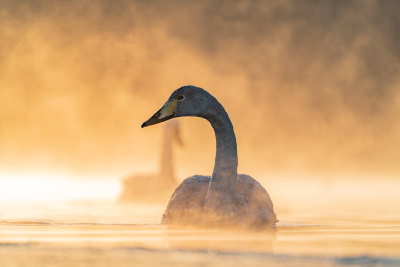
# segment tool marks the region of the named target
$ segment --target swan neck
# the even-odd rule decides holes
[[[237,156],[237,148],[236,139],[234,131],[233,126],[228,115],[220,104],[220,109],[216,112],[215,116],[211,116],[209,120],[214,130],[216,139],[216,151],[215,164],[212,176],[212,183],[220,183],[224,184],[224,187],[228,189],[230,187],[236,185],[238,159]]]
[[[211,180],[208,189],[205,201],[204,210],[209,216],[206,217],[216,221],[225,220],[230,221],[236,213],[235,210],[235,196],[237,176],[237,167],[238,163],[236,139],[232,124],[227,113],[219,103],[218,103],[217,107],[208,118],[214,130],[216,138],[216,151],[215,164]]]

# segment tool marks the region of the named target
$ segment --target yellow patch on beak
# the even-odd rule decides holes
[[[161,108],[160,113],[159,119],[162,119],[169,116],[173,115],[175,112],[175,111],[177,100],[172,100],[170,101],[169,101]]]

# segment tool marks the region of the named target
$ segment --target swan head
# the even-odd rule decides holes
[[[210,105],[214,102],[215,98],[211,96],[208,92],[198,87],[193,86],[189,85],[190,86],[184,86],[174,91],[164,105],[149,119],[143,123],[141,127],[145,127],[159,123],[173,118],[185,116],[191,116],[204,117],[208,113],[210,109]]]

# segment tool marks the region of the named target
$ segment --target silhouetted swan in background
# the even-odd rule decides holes
[[[159,169],[158,173],[138,175],[132,175],[124,179],[123,180],[123,186],[122,191],[118,199],[123,202],[128,202],[167,203],[168,200],[171,194],[178,184],[175,173],[173,161],[173,143],[183,144],[180,137],[180,123],[176,120],[172,120],[165,124],[162,139],[162,143]]]
[[[237,174],[237,167],[238,163],[236,139],[233,127],[228,115],[222,105],[211,95],[203,89],[193,86],[185,86],[174,91],[163,107],[148,120],[142,124],[142,128],[177,117],[188,116],[195,116],[203,118],[209,121],[214,130],[216,138],[216,151],[215,164],[212,176],[206,176],[194,175],[184,180],[175,191],[171,197],[162,219],[162,224],[193,225],[197,226],[218,227],[224,226],[254,228],[266,228],[275,226],[277,221],[272,202],[267,192],[258,182],[248,175]]]

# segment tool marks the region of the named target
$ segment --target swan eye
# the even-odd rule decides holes
[[[183,100],[184,98],[184,96],[180,95],[178,96],[178,100]]]

